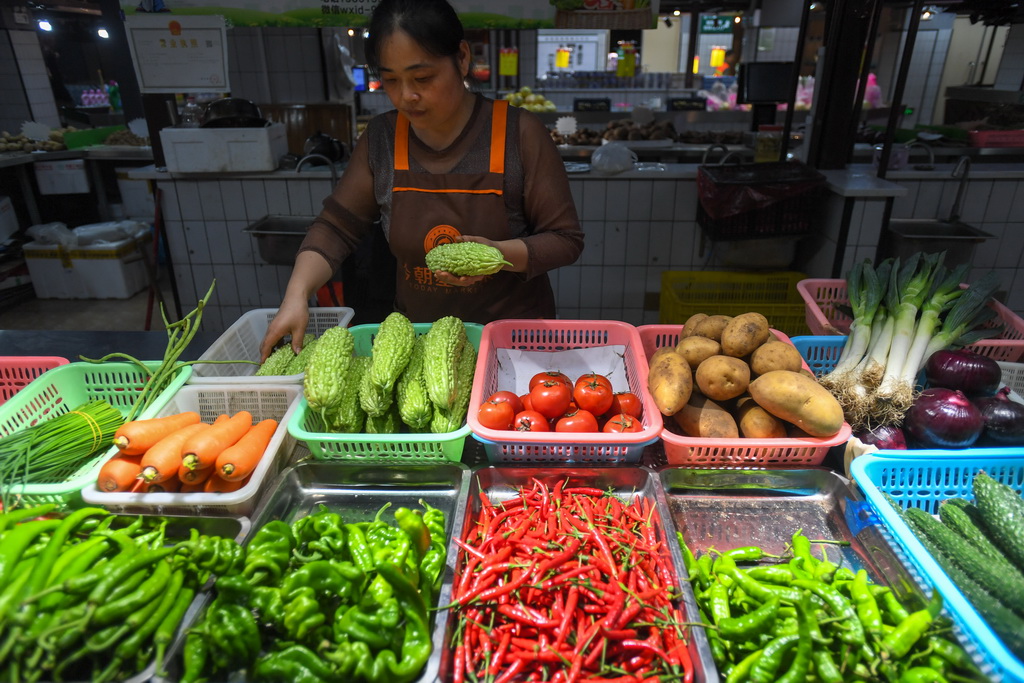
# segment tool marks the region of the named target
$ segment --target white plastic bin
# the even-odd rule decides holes
[[[136,238],[103,244],[84,246],[67,249],[59,245],[30,242],[23,246],[24,257],[38,298],[74,299],[126,299],[144,289],[149,282],[143,252],[149,242],[147,235]]]

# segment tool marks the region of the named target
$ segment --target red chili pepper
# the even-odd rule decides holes
[[[454,664],[453,679],[454,683],[463,683],[464,679],[465,666],[464,647],[460,642],[456,648],[454,658]]]
[[[515,679],[526,666],[526,661],[517,658],[512,664],[504,673],[495,680],[495,683],[509,683]]]
[[[496,609],[499,613],[526,625],[544,629],[552,629],[558,627],[560,622],[555,620],[547,620],[525,612],[525,608],[521,605],[514,606],[510,605],[501,605]]]
[[[571,487],[563,489],[563,493],[569,495],[578,495],[594,497],[602,497],[606,494],[603,490],[591,487]]]
[[[488,675],[495,676],[501,669],[503,665],[506,653],[510,644],[512,636],[510,631],[505,631],[502,635],[497,648],[494,652],[489,666],[487,670]]]

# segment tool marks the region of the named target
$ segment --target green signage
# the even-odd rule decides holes
[[[730,15],[729,16],[721,15],[701,15],[700,33],[705,34],[726,34],[731,33],[734,22],[734,17]]]

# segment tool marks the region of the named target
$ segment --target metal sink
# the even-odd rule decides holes
[[[971,262],[975,246],[995,236],[958,220],[934,219],[892,219],[889,223],[890,256],[899,257],[902,261],[917,252],[930,253],[946,252],[944,263],[949,266],[958,265]]]
[[[311,216],[267,215],[242,230],[256,238],[259,255],[266,264],[293,266],[296,253],[315,217]]]

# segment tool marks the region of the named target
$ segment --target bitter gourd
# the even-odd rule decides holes
[[[316,338],[314,335],[308,334],[304,336],[303,345],[299,354],[295,355],[288,365],[284,374],[292,375],[303,373],[314,348],[315,348]]]
[[[423,375],[424,363],[424,337],[420,336],[415,341],[413,349],[409,362],[398,381],[396,389],[399,414],[403,422],[413,429],[422,429],[429,425],[433,414],[433,406],[428,395]]]
[[[467,414],[476,366],[477,352],[473,345],[467,343],[460,358],[459,364],[456,370],[457,376],[456,398],[450,411],[439,407],[435,410],[431,423],[431,430],[435,433],[444,433],[454,431],[461,427]]]
[[[408,363],[414,344],[416,335],[411,321],[401,313],[393,312],[387,316],[380,325],[372,343],[372,360],[370,368],[371,381],[381,390],[387,392],[391,390]]]
[[[347,328],[338,326],[326,330],[321,336],[315,346],[306,368],[304,380],[304,395],[311,409],[318,411],[322,414],[335,410],[340,402],[344,384],[343,380],[351,363],[355,345],[353,336]]]
[[[975,476],[972,487],[977,507],[981,514],[986,527],[991,532],[992,540],[1018,568],[1024,568],[1024,501],[1018,492],[1008,486],[997,481],[983,471],[979,471]]]
[[[361,408],[368,417],[381,417],[390,407],[393,401],[394,390],[381,388],[373,382],[372,373],[372,360],[371,365],[361,377],[358,390],[358,395]]]
[[[371,359],[365,355],[353,358],[345,377],[342,396],[337,408],[332,414],[329,424],[329,428],[332,432],[349,434],[362,432],[367,414],[361,407],[359,399],[359,390],[362,378],[368,369]]]
[[[365,426],[365,432],[368,434],[393,434],[401,432],[401,421],[396,406],[393,405],[380,416],[375,417],[371,416],[367,416]]]
[[[445,316],[434,322],[430,329],[424,336],[424,377],[430,399],[437,407],[450,412],[453,407],[457,392],[457,370],[464,348],[469,346],[464,325],[459,318],[452,316]]]
[[[289,344],[285,344],[271,353],[267,359],[259,368],[255,374],[257,376],[270,376],[287,374],[286,371],[290,362],[297,357]]]
[[[431,249],[425,256],[425,261],[428,268],[433,271],[445,271],[457,276],[472,276],[493,274],[501,270],[504,265],[513,265],[504,259],[502,252],[494,247],[474,242],[456,242],[440,244]]]

